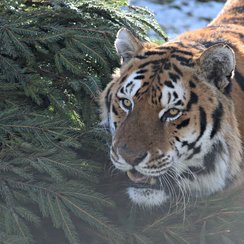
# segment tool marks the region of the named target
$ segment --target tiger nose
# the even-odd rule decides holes
[[[145,159],[148,153],[146,152],[141,152],[139,153],[130,148],[127,144],[123,144],[119,149],[119,152],[120,154],[126,162],[134,166],[138,165],[141,162]]]

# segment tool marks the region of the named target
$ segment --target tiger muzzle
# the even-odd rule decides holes
[[[133,182],[137,184],[143,184],[144,186],[149,185],[147,186],[152,186],[157,184],[157,179],[153,177],[149,176],[143,175],[135,170],[135,169],[128,171],[127,174],[128,178]]]

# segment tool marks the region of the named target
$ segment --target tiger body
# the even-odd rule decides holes
[[[151,43],[142,43],[127,30],[123,29],[119,31],[115,44],[118,54],[124,59],[120,69],[116,71],[111,82],[107,86],[100,97],[101,117],[103,123],[109,127],[112,135],[112,142],[110,154],[112,162],[117,169],[127,173],[132,185],[127,190],[130,198],[134,203],[145,206],[155,206],[171,200],[177,189],[183,193],[187,191],[196,196],[208,195],[228,188],[241,182],[243,178],[243,166],[244,162],[242,144],[244,140],[244,2],[240,0],[228,0],[221,13],[207,27],[182,34],[177,38],[162,45]]]

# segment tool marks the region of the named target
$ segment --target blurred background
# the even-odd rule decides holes
[[[207,25],[219,12],[223,6],[226,0],[178,0],[131,0],[128,2],[132,5],[142,6],[147,8],[154,13],[157,20],[160,24],[167,34],[169,38],[173,38],[183,32],[202,27]]]

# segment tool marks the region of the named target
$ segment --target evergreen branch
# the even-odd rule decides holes
[[[81,42],[78,40],[74,40],[74,43],[78,49],[82,52],[84,52],[84,53],[89,55],[95,59],[95,60],[99,61],[99,63],[102,67],[107,68],[107,62],[103,57],[103,56],[98,53],[94,47],[93,49],[87,45],[83,42]]]
[[[1,240],[3,244],[26,244],[27,242],[28,241],[24,238],[18,235],[8,235],[10,234],[0,232],[0,240]]]
[[[81,86],[86,90],[88,91],[88,95],[89,93],[91,97],[96,98],[98,94],[99,89],[100,90],[94,78],[95,77],[91,77],[87,78],[95,85],[95,90],[94,92],[90,84],[87,84],[87,82],[83,81],[80,82]]]
[[[0,55],[0,65],[6,76],[7,80],[11,82],[15,82],[15,79],[20,80],[22,79],[23,81],[23,76],[21,76],[21,71],[18,65],[11,60],[7,58]],[[8,73],[9,72],[11,73]]]
[[[62,73],[63,71],[61,67],[63,67],[67,70],[77,75],[81,75],[82,73],[81,69],[78,63],[73,60],[67,56],[65,54],[65,49],[61,49],[55,56],[55,61],[56,67],[60,70],[58,71]]]
[[[55,131],[53,130],[58,128],[57,127],[55,128],[45,128],[37,126],[29,125],[19,125],[11,124],[13,125],[9,124],[0,124],[0,127],[5,128],[16,128],[25,129],[38,130],[44,132],[48,132],[55,135],[62,136],[64,138],[71,139],[73,138],[67,135],[65,135],[61,133]],[[76,132],[77,130],[77,128],[74,128],[64,127],[64,129],[74,131]],[[59,127],[59,129],[62,128],[63,130],[63,127]]]
[[[74,202],[65,197],[63,197],[63,200],[71,206],[86,216],[87,216],[91,223],[97,223],[95,224],[101,227],[110,233],[110,234],[113,233],[120,239],[121,239],[121,235],[108,225],[101,221],[93,215],[92,215],[89,213],[84,209],[83,209],[78,205]]]
[[[77,233],[74,229],[74,226],[73,226],[71,221],[69,217],[68,218],[68,214],[65,210],[63,206],[61,209],[60,204],[61,204],[57,197],[55,198],[58,208],[59,212],[61,216],[62,221],[64,226],[63,228],[65,229],[66,237],[68,238],[70,242],[75,244],[76,243],[78,244],[79,242],[79,241],[77,237]],[[65,214],[66,216],[66,217],[64,216]],[[70,223],[67,223],[68,222]]]
[[[82,177],[82,178],[87,180],[92,181],[88,175],[84,172],[83,172],[81,168],[77,168],[71,167],[69,163],[65,162],[65,163],[48,158],[40,158],[40,160],[44,160],[48,162],[48,161],[55,164],[59,168],[66,171],[66,173],[71,174],[78,177]]]
[[[25,234],[23,229],[22,228],[20,223],[19,222],[18,216],[14,213],[12,213],[13,216],[16,223],[21,234],[25,240],[28,240],[27,236]]]
[[[53,202],[53,200],[49,194],[48,193],[46,197],[47,199],[49,208],[48,206],[48,212],[52,220],[54,227],[59,228],[60,228],[61,224],[62,223],[60,219],[60,215],[58,214],[58,210]],[[56,193],[55,196],[53,197],[56,197]]]
[[[142,231],[142,232],[146,232],[151,230],[155,228],[156,228],[156,226],[161,224],[168,219],[174,216],[175,216],[175,212],[171,212],[170,214],[164,215],[161,217],[157,219],[152,223],[146,226]]]
[[[112,71],[119,63],[113,45],[116,31],[123,26],[133,30],[137,29],[140,37],[144,38],[149,26],[157,29],[157,24],[152,21],[153,25],[148,22],[148,18],[153,18],[147,11],[122,9],[123,4],[127,5],[126,0],[114,1],[103,0],[99,2],[86,0],[79,1],[71,0],[53,1],[49,2],[40,0],[23,2],[14,0],[8,1],[4,0],[4,6],[0,3],[1,18],[0,23],[0,80],[1,84],[0,99],[0,213],[0,239],[5,238],[6,242],[15,243],[33,243],[30,224],[43,224],[43,217],[47,219],[48,224],[61,229],[69,242],[79,243],[75,222],[79,222],[79,230],[92,242],[101,243],[125,243],[124,235],[132,241],[146,243],[147,237],[138,233],[126,232],[122,234],[120,230],[111,224],[114,212],[114,204],[109,198],[100,193],[96,189],[99,177],[103,173],[101,165],[86,160],[94,157],[93,152],[100,150],[106,151],[104,147],[106,135],[99,129],[94,128],[97,124],[97,115],[96,98],[109,79]],[[37,206],[40,211],[40,217],[35,213]],[[133,16],[138,15],[138,20]]]
[[[86,215],[89,219],[94,221],[102,227],[107,229],[107,231],[113,231],[114,233],[114,234],[118,235],[118,233],[116,232],[108,225],[101,221],[96,217],[90,213],[89,213],[79,205],[75,203],[75,202],[63,195],[63,191],[62,193],[59,193],[45,187],[34,185],[33,184],[31,185],[28,183],[19,182],[18,185],[20,184],[21,187],[21,185],[29,188],[33,188],[33,187],[37,189],[43,190],[48,193],[48,195],[47,196],[49,205],[50,213],[54,222],[55,226],[59,227],[59,223],[60,223],[56,217],[54,216],[58,216],[55,213],[56,211],[54,207],[53,203],[50,197],[49,197],[49,193],[54,194],[55,198],[57,198],[61,199],[66,202],[70,205],[75,208],[80,212],[81,212]]]
[[[34,56],[33,55],[29,50],[27,46],[25,45],[23,44],[25,43],[20,42],[12,32],[12,31],[8,29],[5,31],[7,31],[9,38],[9,39],[13,41],[13,43],[18,50],[22,53],[20,54],[24,54],[24,57],[27,58],[28,61],[33,61]]]
[[[152,243],[150,240],[146,239],[146,240],[142,238],[139,234],[135,233],[133,234],[137,240],[139,240],[140,243],[144,244],[148,244]]]
[[[13,26],[9,25],[11,26],[11,30],[15,33],[20,35],[24,38],[21,39],[24,40],[25,40],[25,37],[23,37],[24,36],[32,37],[30,38],[33,39],[39,35],[40,33],[41,32],[31,29],[22,28],[21,25],[22,24],[16,23],[17,24]]]
[[[43,34],[38,36],[38,37],[34,39],[37,41],[39,41],[43,43],[47,43],[56,42],[62,40],[67,34],[68,33],[59,32],[55,32],[53,33]]]
[[[191,244],[189,242],[179,235],[176,234],[178,233],[175,233],[169,229],[167,229],[168,233],[170,233],[172,236],[173,237],[177,240],[181,242],[182,243]]]
[[[95,193],[91,194],[93,192],[90,188],[89,191],[85,192],[85,191],[76,192],[72,191],[73,192],[69,191],[62,190],[62,194],[66,195],[67,196],[71,196],[76,197],[80,199],[85,199],[95,205],[99,205],[102,204],[103,206],[110,207],[114,207],[114,203],[110,200],[106,198],[102,195],[98,193],[94,192]]]
[[[16,207],[15,210],[18,215],[27,220],[29,221],[27,222],[33,223],[37,225],[41,224],[40,223],[40,218],[32,212],[25,208],[21,207]]]
[[[74,37],[78,37],[79,40],[86,39],[88,39],[88,42],[90,40],[100,42],[101,40],[101,36],[97,37],[99,36],[89,35],[90,34],[85,35],[81,34],[77,34],[73,37],[76,38]],[[93,50],[89,48],[90,50],[91,51],[95,51]]]
[[[80,30],[85,31],[89,33],[94,32],[94,33],[98,33],[104,36],[108,35],[110,36],[114,36],[114,32],[110,31],[106,31],[93,28],[79,27],[75,27],[71,26],[66,28],[69,28],[67,29],[74,30]],[[86,38],[86,36],[81,36],[82,37]],[[80,33],[79,35],[80,37]]]

